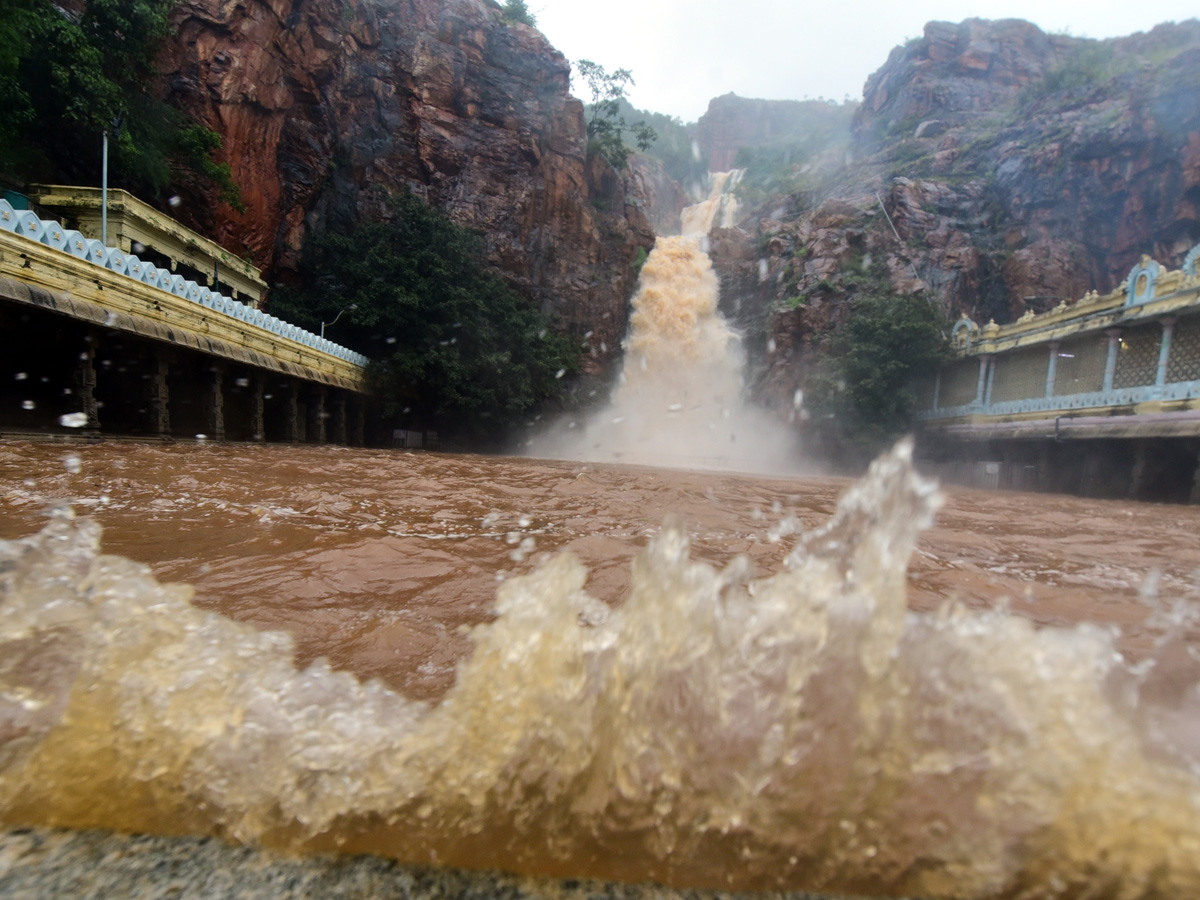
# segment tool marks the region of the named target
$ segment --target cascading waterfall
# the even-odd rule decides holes
[[[682,211],[683,235],[658,238],[643,267],[635,295],[623,370],[610,404],[583,423],[571,422],[553,427],[532,442],[528,455],[599,461],[617,461],[690,468],[719,468],[766,472],[796,471],[799,467],[793,435],[779,421],[746,403],[744,392],[745,359],[740,339],[718,311],[719,284],[706,250],[707,234],[715,223],[728,228],[736,219],[737,202],[732,190],[742,171],[714,173],[709,198]]]

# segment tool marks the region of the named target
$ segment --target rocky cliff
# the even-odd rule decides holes
[[[836,103],[823,101],[769,100],[746,98],[730,93],[711,100],[706,112],[695,124],[692,131],[700,150],[709,159],[709,168],[715,172],[730,170],[735,166],[739,151],[745,148],[773,148],[805,143],[813,133],[823,133],[832,129],[843,130],[846,123],[846,109]]]
[[[837,169],[798,182],[803,188],[768,197],[736,229],[714,235],[712,256],[722,279],[723,303],[757,349],[759,393],[786,406],[803,377],[812,349],[845,318],[850,300],[859,293],[921,293],[953,318],[963,311],[980,320],[1011,321],[1029,309],[1042,310],[1092,289],[1108,291],[1122,280],[1143,252],[1173,267],[1200,238],[1200,21],[1160,26],[1147,33],[1105,42],[1047,35],[1026,22],[969,20],[960,24],[929,23],[922,37],[900,47],[868,82],[849,137],[854,158]]]
[[[389,215],[388,195],[407,188],[448,213],[456,222],[485,234],[489,261],[519,289],[574,331],[594,331],[593,346],[608,348],[590,359],[598,367],[619,345],[638,246],[649,246],[654,236],[640,203],[627,201],[627,180],[600,159],[588,160],[582,105],[568,94],[570,65],[534,28],[505,21],[497,4],[476,0],[187,0],[176,10],[176,30],[159,63],[170,100],[222,135],[224,150],[248,206],[244,215],[196,196],[181,208],[184,216],[228,246],[245,249],[274,279],[285,280],[296,268],[309,231]]]

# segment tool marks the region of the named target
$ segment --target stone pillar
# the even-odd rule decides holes
[[[365,446],[365,406],[362,399],[356,399],[354,403],[354,408],[352,425],[351,444],[354,446]]]
[[[202,390],[202,400],[204,423],[207,437],[213,440],[225,440],[225,428],[223,386],[225,367],[223,363],[214,361],[209,370],[209,375]]]
[[[308,419],[306,433],[307,442],[321,444],[326,443],[326,418],[325,405],[327,390],[325,385],[313,385],[310,390],[310,394],[307,406]]]
[[[1148,448],[1146,440],[1135,440],[1134,445],[1134,452],[1135,456],[1128,490],[1128,499],[1139,499],[1144,493],[1149,469]]]
[[[1189,499],[1190,504],[1200,504],[1200,452],[1197,455],[1197,464],[1193,479],[1193,483]]]
[[[296,444],[300,439],[299,392],[298,385],[292,380],[283,391],[284,413],[284,430],[283,441]]]
[[[941,370],[939,369],[936,374],[933,393],[932,410],[937,413],[939,407],[941,380]]]
[[[1038,452],[1036,480],[1038,489],[1045,491],[1051,490],[1056,483],[1056,475],[1054,468],[1053,443],[1046,441],[1039,445]]]
[[[1085,446],[1082,451],[1080,490],[1081,495],[1087,497],[1097,497],[1103,494],[1103,484],[1100,453],[1095,447]],[[1092,442],[1083,442],[1087,444]]]
[[[74,374],[73,383],[75,395],[80,408],[86,419],[83,429],[85,434],[95,435],[99,433],[100,424],[95,396],[95,390],[97,383],[97,375],[94,365],[95,351],[97,340],[94,335],[88,334],[84,340],[84,349],[80,352]]]
[[[347,411],[346,395],[340,391],[333,397],[332,432],[331,440],[337,444],[344,445],[348,444]]]
[[[1105,332],[1108,340],[1106,361],[1103,386],[1102,390],[1106,393],[1112,391],[1120,337],[1121,329],[1110,329]]]
[[[990,408],[996,367],[996,358],[990,356],[986,386],[983,404],[985,409]]]
[[[1163,331],[1161,338],[1159,358],[1157,363],[1156,386],[1162,387],[1166,382],[1166,376],[1168,365],[1174,325],[1177,320],[1174,316],[1161,320]]]
[[[165,438],[169,437],[171,433],[170,425],[168,377],[170,365],[170,355],[167,348],[155,345],[152,349],[148,366],[149,370],[146,385],[146,428],[150,435]]]
[[[973,405],[978,406],[984,405],[985,399],[985,389],[988,382],[988,373],[990,369],[991,356],[979,356],[980,363],[980,367],[977,385],[977,392]]]
[[[251,382],[251,389],[249,397],[249,422],[252,442],[264,442],[266,437],[264,396],[265,391],[264,376],[260,374],[253,374]]]
[[[1053,398],[1055,386],[1058,351],[1061,344],[1057,341],[1052,341],[1049,345],[1049,352],[1048,369],[1045,390],[1045,398]]]

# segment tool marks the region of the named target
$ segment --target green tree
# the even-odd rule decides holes
[[[622,112],[622,103],[626,98],[627,86],[635,84],[630,70],[622,69],[609,73],[601,66],[588,60],[580,60],[575,66],[587,84],[592,98],[588,106],[589,114],[587,123],[588,149],[589,156],[601,154],[617,169],[625,169],[630,151],[625,142],[626,133],[630,135],[640,150],[646,151],[657,138],[655,130],[643,120],[627,124]]]
[[[912,425],[916,402],[913,382],[919,375],[931,373],[949,359],[950,351],[944,335],[945,324],[942,315],[919,295],[866,294],[853,298],[845,327],[834,333],[829,346],[818,358],[816,372],[808,379],[807,403],[819,422],[834,427],[833,442],[871,458]]]
[[[506,0],[502,7],[502,18],[506,21],[524,24],[535,28],[537,24],[535,15],[529,9],[525,0]]]
[[[354,303],[330,337],[373,358],[373,375],[391,414],[401,424],[437,425],[442,432],[469,438],[490,435],[516,423],[529,409],[560,397],[564,373],[578,370],[578,343],[552,329],[550,321],[481,264],[481,240],[409,193],[392,198],[390,220],[319,233],[306,249],[301,281],[305,286],[272,297],[271,312],[314,330]]]
[[[0,167],[8,177],[23,181],[62,177],[93,182],[98,176],[100,135],[109,132],[114,180],[141,193],[156,193],[178,176],[197,176],[217,186],[224,200],[240,206],[240,195],[227,167],[216,163],[212,156],[220,148],[220,137],[154,97],[150,90],[157,78],[155,60],[163,39],[169,34],[169,13],[177,0],[87,0],[79,7],[62,8],[50,0],[0,0],[0,126],[7,137],[0,146]]]

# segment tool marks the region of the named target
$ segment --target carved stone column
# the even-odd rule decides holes
[[[249,397],[249,424],[252,441],[261,442],[265,441],[266,432],[264,395],[265,391],[264,375],[256,373],[251,377],[251,389]]]
[[[1134,445],[1134,462],[1132,466],[1131,475],[1127,496],[1131,499],[1138,499],[1144,494],[1149,470],[1148,448],[1146,440],[1135,440]]]
[[[362,398],[356,398],[354,402],[354,409],[352,427],[351,444],[354,446],[365,446],[365,406]]]
[[[89,333],[85,338],[74,373],[73,383],[75,395],[80,407],[80,411],[85,415],[86,421],[83,427],[85,434],[99,434],[100,424],[95,396],[95,390],[97,383],[97,375],[94,364],[97,338]]]
[[[202,402],[204,421],[207,436],[213,440],[224,440],[226,435],[225,430],[223,386],[225,367],[223,363],[214,361],[211,366],[202,393]]]
[[[977,407],[986,405],[986,396],[985,392],[989,381],[989,373],[991,369],[992,356],[984,355],[979,357],[980,366],[977,384],[977,393],[972,405]]]
[[[346,395],[340,391],[333,397],[332,431],[331,441],[340,445],[346,445],[348,441],[347,414],[347,408]]]
[[[295,443],[301,440],[299,405],[299,385],[292,380],[283,391],[284,413],[284,430],[283,441],[291,443]]]
[[[1047,374],[1045,389],[1045,397],[1050,398],[1054,396],[1057,366],[1058,352],[1060,345],[1059,341],[1051,341],[1049,345],[1049,354]]]
[[[325,407],[327,390],[325,385],[313,385],[310,390],[309,400],[307,405],[308,419],[308,426],[306,432],[307,441],[311,443],[322,444],[326,443],[326,416]]]
[[[168,379],[170,364],[170,354],[167,348],[156,345],[151,348],[146,384],[146,427],[148,434],[167,439],[171,433],[170,424]]]
[[[1113,387],[1121,330],[1117,329],[1110,329],[1105,332],[1107,339],[1107,352],[1105,369],[1104,374],[1103,389],[1105,393],[1113,391]]]
[[[1197,455],[1197,464],[1193,479],[1193,483],[1189,499],[1190,504],[1200,504],[1200,452]]]
[[[1177,321],[1177,317],[1168,317],[1161,320],[1162,332],[1159,355],[1156,372],[1156,387],[1165,385],[1174,327]]]

